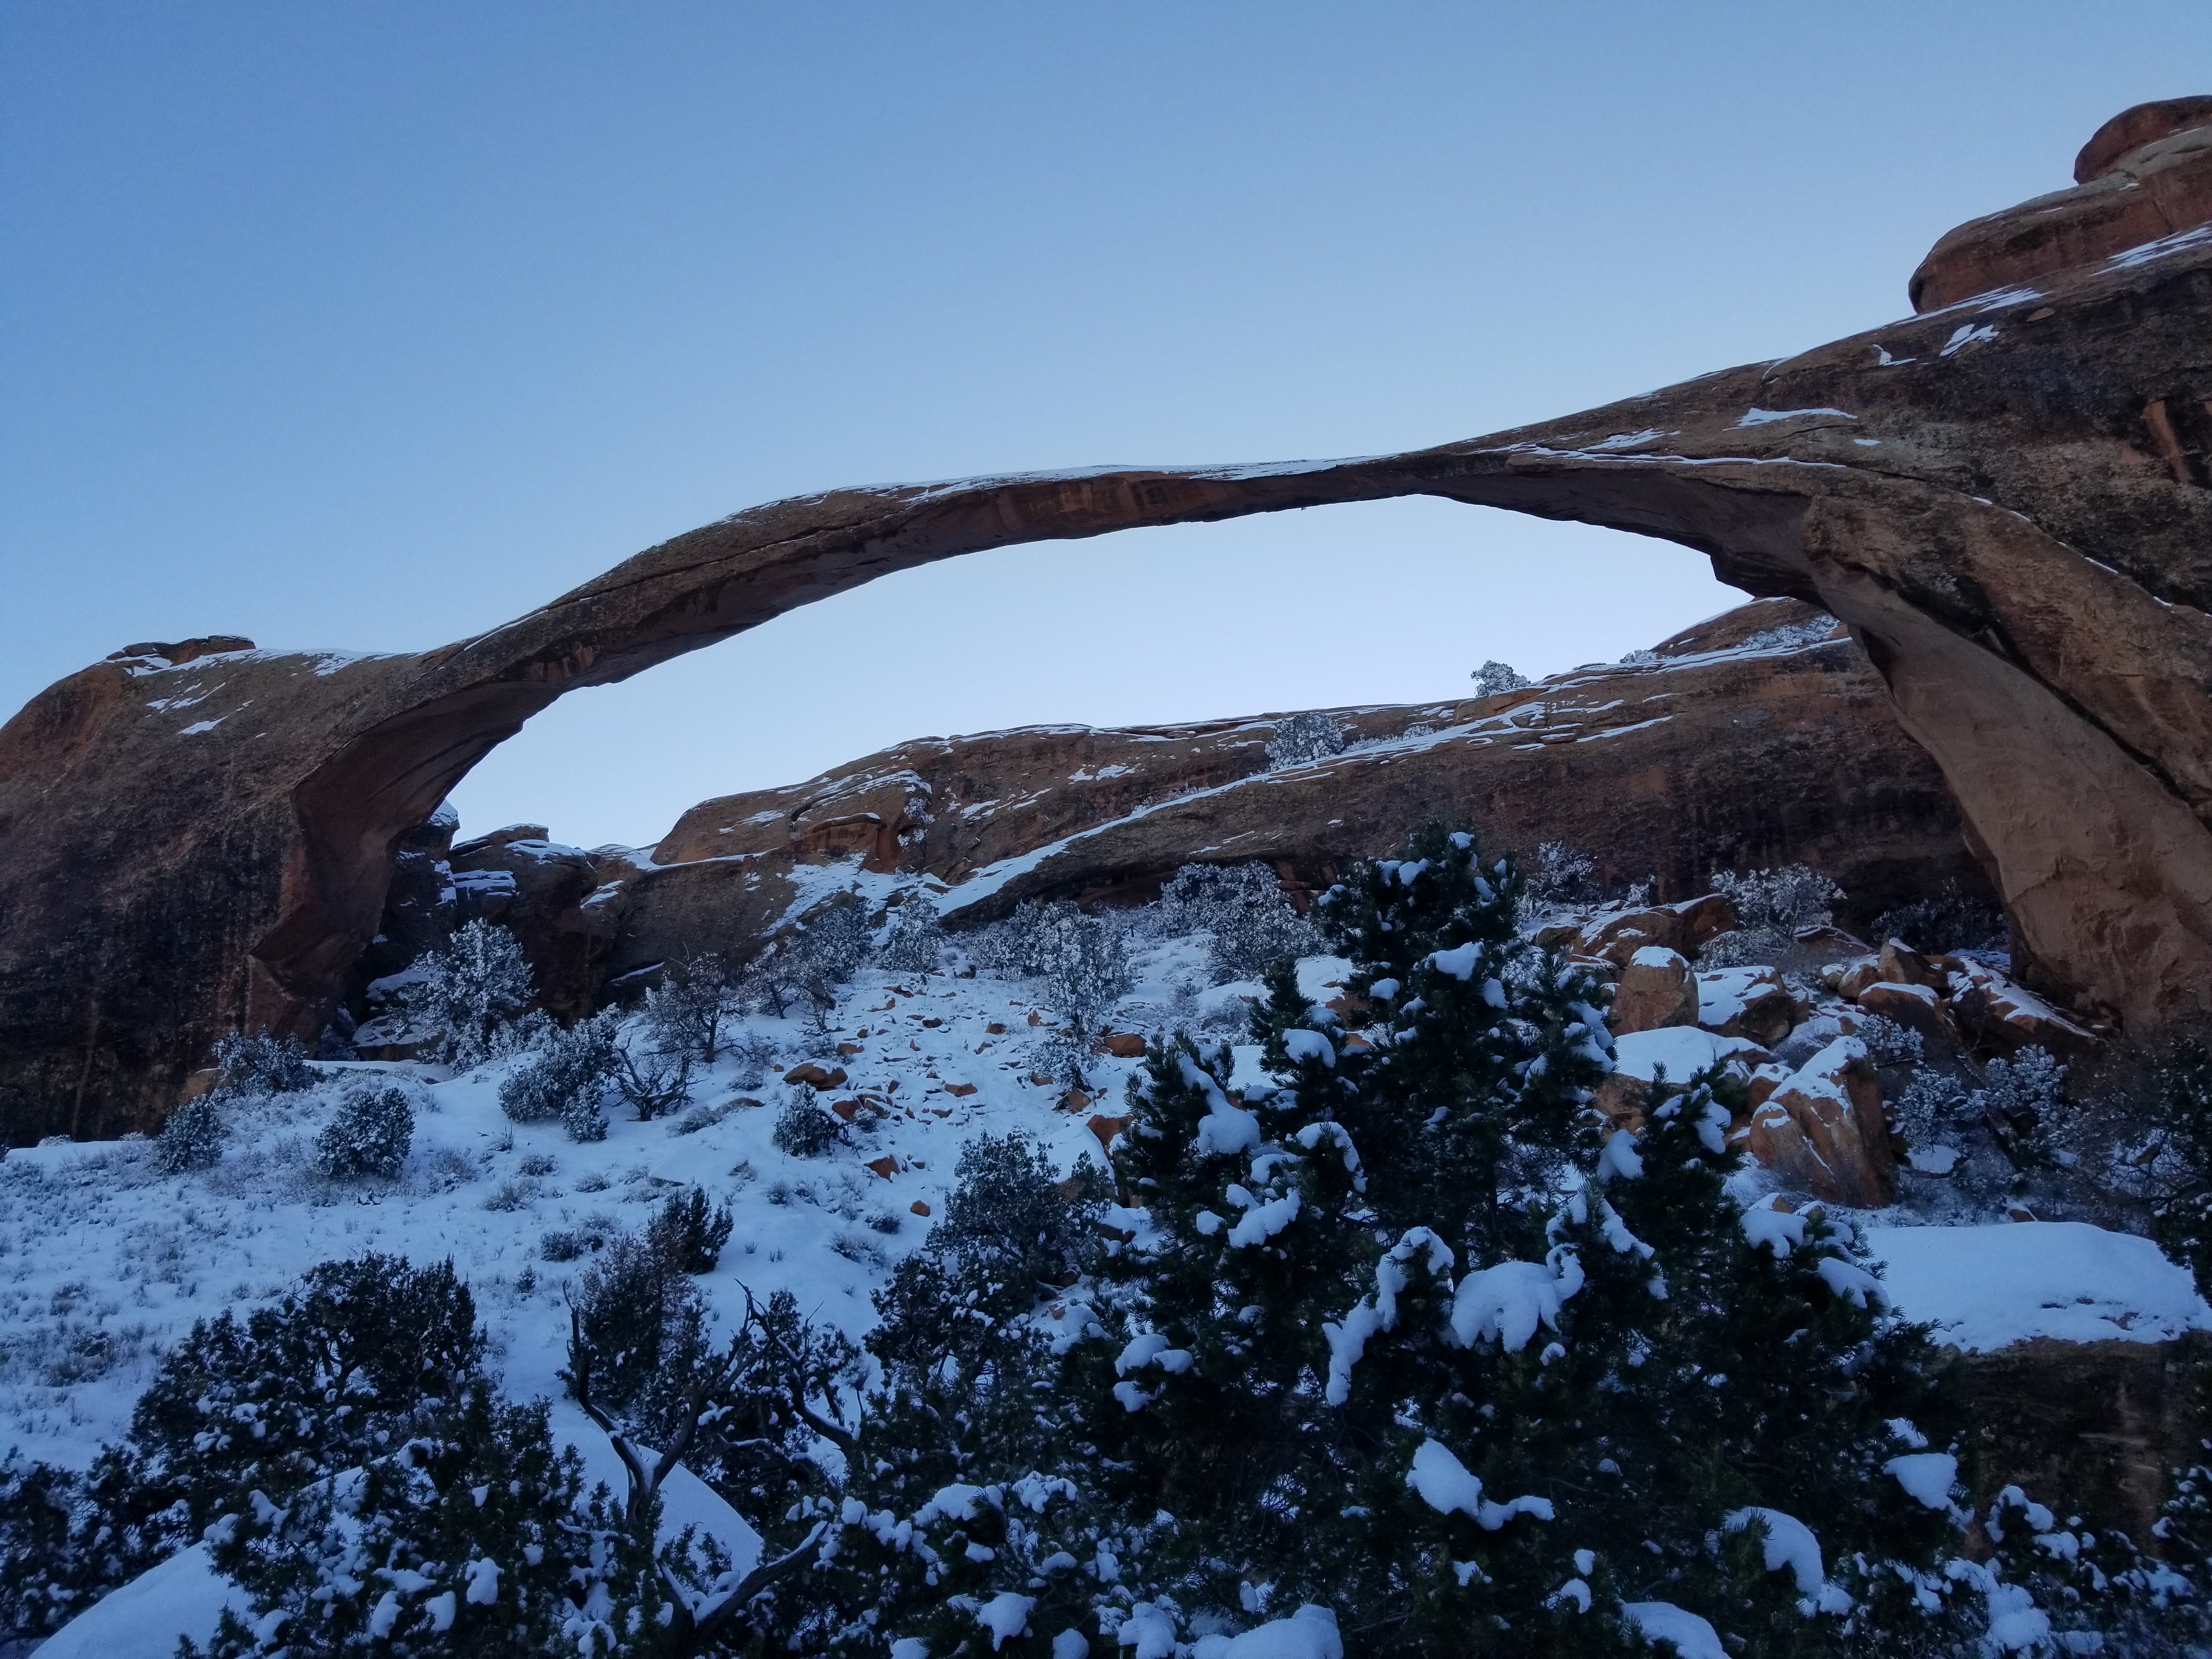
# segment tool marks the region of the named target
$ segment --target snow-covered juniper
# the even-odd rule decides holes
[[[1125,1200],[1078,1284],[1042,1289],[1023,1318],[951,1251],[927,1251],[894,1280],[872,1348],[884,1379],[862,1431],[824,1633],[839,1615],[851,1650],[881,1652],[885,1633],[922,1642],[928,1655],[1159,1653],[1317,1604],[1333,1609],[1347,1650],[1370,1654],[1625,1654],[1644,1650],[1638,1632],[1703,1620],[1752,1655],[1942,1651],[1983,1605],[1937,1569],[1955,1546],[1943,1417],[1923,1333],[1892,1317],[1849,1235],[1815,1212],[1744,1211],[1723,1184],[1741,1160],[1717,1077],[1656,1087],[1642,1128],[1605,1139],[1588,1103],[1609,1060],[1599,984],[1515,933],[1519,877],[1442,831],[1357,872],[1319,908],[1336,948],[1355,963],[1342,1018],[1307,1001],[1285,970],[1256,1025],[1272,1085],[1231,1094],[1227,1048],[1182,1037],[1152,1048],[1115,1163]],[[1907,1454],[1936,1458],[1932,1509],[1886,1468]]]
[[[43,1619],[73,1611],[194,1541],[222,1513],[245,1509],[254,1490],[276,1500],[405,1440],[441,1417],[477,1376],[484,1347],[471,1296],[448,1262],[422,1267],[374,1254],[312,1267],[297,1290],[242,1318],[228,1311],[200,1323],[168,1354],[136,1407],[126,1441],[104,1449],[85,1475],[21,1465],[0,1472],[0,1621],[40,1630]],[[43,1500],[43,1516],[13,1505],[27,1479]],[[37,1605],[21,1602],[20,1591],[40,1585]]]

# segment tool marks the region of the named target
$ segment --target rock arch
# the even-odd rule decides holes
[[[2205,100],[2174,100],[2177,117],[2123,115],[2153,133],[2082,186],[1986,221],[1944,239],[1914,289],[1975,295],[1782,362],[1742,367],[1557,421],[1413,453],[1333,462],[1168,470],[1112,469],[832,492],[756,507],[675,538],[493,631],[427,653],[343,658],[241,649],[238,640],[135,647],[49,688],[0,731],[0,1127],[9,1138],[112,1133],[156,1118],[220,1030],[312,1028],[377,921],[394,845],[481,757],[567,690],[613,682],[880,575],[989,547],[1415,494],[1608,526],[1691,546],[1739,588],[1816,602],[1850,624],[1888,684],[1905,726],[1940,763],[2009,908],[2030,977],[2067,1000],[2142,1026],[2195,1010],[2212,977],[2212,223],[2139,243],[2144,218],[2110,180],[2149,149],[2163,214],[2198,190],[2212,220],[2212,144],[2176,143],[2172,122],[2203,118]],[[1978,254],[2011,286],[1976,288]]]

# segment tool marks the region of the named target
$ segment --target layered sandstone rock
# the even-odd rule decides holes
[[[1893,1197],[1897,1172],[1883,1111],[1880,1085],[1863,1042],[1847,1036],[1831,1043],[1777,1086],[1753,1111],[1744,1135],[1747,1149],[1759,1163],[1815,1198],[1863,1208],[1887,1206]]]
[[[2106,123],[2082,149],[2075,164],[2075,185],[1959,227],[1942,238],[1912,276],[1908,293],[1917,312],[1948,308],[1969,298],[2033,283],[2052,273],[2090,264],[2212,222],[2212,98],[2193,97],[2138,105]]]
[[[610,683],[880,575],[981,549],[1344,501],[1422,495],[1607,526],[1691,545],[1746,591],[1815,602],[1848,624],[1885,683],[1905,731],[1934,756],[1996,879],[2033,988],[2145,1026],[2197,1012],[2212,979],[2212,232],[2201,232],[2199,149],[2185,110],[2111,137],[2118,173],[2092,179],[2033,237],[2033,290],[1965,255],[1966,300],[1778,362],[1747,365],[1566,418],[1426,450],[1337,462],[1059,473],[819,493],[740,513],[670,541],[495,630],[428,653],[361,658],[225,648],[185,659],[138,647],[50,687],[0,730],[0,1125],[14,1141],[46,1133],[110,1133],[155,1121],[223,1030],[319,1030],[382,915],[398,845],[482,756],[568,689]]]
[[[1594,854],[1608,884],[1652,877],[1662,897],[1704,895],[1711,870],[1805,861],[1832,873],[1869,915],[1949,875],[1979,884],[1937,771],[1896,726],[1863,653],[1839,631],[1823,642],[1807,608],[1786,600],[1751,604],[1662,645],[1652,664],[1582,669],[1504,696],[1439,704],[1335,710],[1352,746],[1312,765],[1271,769],[1266,754],[1273,718],[1122,730],[1052,726],[905,744],[799,785],[721,798],[693,807],[652,851],[650,866],[620,884],[620,936],[605,966],[617,977],[697,950],[747,952],[849,870],[922,878],[957,925],[993,919],[1024,899],[1066,896],[1091,904],[1146,901],[1184,862],[1265,860],[1295,894],[1325,888],[1351,861],[1394,852],[1409,831],[1432,819],[1474,826],[1497,850],[1529,852],[1542,840],[1566,840]],[[1733,922],[1723,899],[1695,897],[1607,920],[1585,953],[1625,957],[1646,940],[1689,951]]]
[[[1621,970],[1607,1013],[1609,1024],[1615,1033],[1624,1034],[1698,1023],[1698,981],[1686,959],[1676,951],[1654,945],[1637,950]]]

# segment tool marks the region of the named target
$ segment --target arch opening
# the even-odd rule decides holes
[[[1743,602],[1696,554],[1606,531],[1416,497],[1003,549],[883,578],[750,629],[739,649],[704,651],[633,680],[562,699],[483,760],[452,795],[467,836],[518,823],[550,825],[556,839],[580,847],[653,844],[686,809],[712,796],[793,784],[913,739],[1038,726],[1154,726],[1307,708],[1438,702],[1468,696],[1470,672],[1494,657],[1534,678],[1621,656]]]

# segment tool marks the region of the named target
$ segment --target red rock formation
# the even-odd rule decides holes
[[[1653,664],[1580,670],[1504,696],[1453,703],[1334,710],[1353,746],[1322,763],[1271,770],[1272,718],[1128,730],[1048,727],[903,744],[802,784],[712,799],[684,813],[635,877],[607,869],[618,934],[605,970],[617,976],[699,949],[745,953],[806,901],[805,867],[859,854],[863,869],[930,878],[955,922],[992,919],[1023,899],[1063,896],[1091,903],[1146,901],[1183,862],[1261,860],[1301,894],[1327,886],[1349,862],[1395,851],[1412,829],[1434,817],[1475,826],[1501,852],[1564,839],[1594,854],[1608,884],[1655,877],[1662,897],[1703,894],[1712,869],[1808,862],[1832,874],[1869,915],[1971,866],[1938,771],[1894,724],[1878,679],[1850,640],[1745,647],[1755,635],[1802,633],[1812,611],[1791,601],[1758,601],[1663,643]],[[1589,954],[1654,940],[1688,951],[1731,921],[1717,900],[1693,915],[1656,909],[1613,920]]]
[[[1772,363],[1748,365],[1562,420],[1425,451],[1345,462],[1048,475],[826,493],[756,508],[675,538],[490,634],[422,654],[346,659],[248,651],[100,663],[43,692],[0,730],[0,1121],[9,1135],[112,1133],[158,1115],[221,1029],[315,1027],[380,918],[397,843],[486,751],[567,689],[611,682],[878,575],[987,547],[1418,493],[1672,538],[1708,554],[1721,578],[1756,593],[1814,601],[1848,623],[1887,684],[1905,729],[1936,758],[1993,870],[2039,988],[2143,1024],[2194,1011],[2212,975],[2212,530],[2204,453],[2212,439],[2212,234],[2165,233],[2203,220],[2197,128],[2130,150],[2059,209],[2023,208],[2036,291],[1992,294]],[[1923,299],[1943,288],[1946,256],[1923,272]]]

